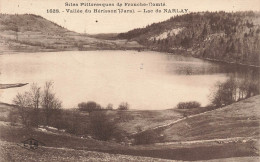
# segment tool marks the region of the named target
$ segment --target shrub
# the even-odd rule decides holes
[[[98,111],[100,112],[91,113],[90,120],[90,128],[92,133],[97,139],[106,141],[112,139],[113,136],[117,128],[116,129],[116,125],[104,112]]]
[[[154,143],[159,142],[163,139],[162,138],[156,131],[152,130],[147,130],[149,131],[146,131],[139,133],[138,134],[134,136],[134,143],[137,145],[146,144],[150,144]]]
[[[8,115],[8,120],[9,120],[11,125],[13,126],[17,124],[19,121],[19,113],[17,111],[11,110]]]
[[[124,142],[128,140],[127,137],[127,133],[126,132],[122,130],[117,127],[116,126],[113,133],[113,137],[112,135],[113,139],[115,139],[115,141],[120,142]]]
[[[62,129],[69,133],[77,135],[84,135],[88,133],[88,124],[87,124],[89,119],[83,114],[76,110],[62,110],[55,120],[53,120],[52,125],[50,125],[58,129]]]
[[[113,105],[112,104],[108,104],[106,108],[108,110],[113,110]]]
[[[210,99],[213,105],[217,107],[225,106],[240,100],[259,94],[260,90],[259,85],[256,81],[248,79],[238,79],[231,76],[230,78],[223,82],[220,82],[216,83],[212,90],[211,89]]]
[[[190,101],[188,102],[182,102],[178,103],[177,108],[180,109],[186,109],[197,108],[201,106],[202,105],[198,102],[194,101]]]
[[[123,102],[119,105],[118,110],[128,110],[129,108],[129,104],[127,102]]]
[[[90,101],[86,103],[86,102],[79,103],[78,106],[79,110],[82,111],[87,111],[89,113],[93,111],[100,110],[101,108],[101,106],[95,102],[94,101]]]
[[[212,103],[218,107],[222,106],[223,105],[228,105],[236,101],[237,81],[233,78],[232,77],[225,81],[226,82],[220,83],[221,82],[216,83],[215,88],[211,93],[213,93],[210,95],[214,96],[212,98]]]

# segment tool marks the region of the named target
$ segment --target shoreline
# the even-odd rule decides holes
[[[168,52],[166,51],[155,50],[147,48],[147,50],[158,52],[165,53],[172,55],[173,55],[189,56],[190,57],[199,59],[213,62],[225,63],[227,64],[234,65],[245,66],[255,68],[260,68],[260,65],[244,64],[245,63],[231,62],[223,60],[221,60],[210,58],[197,57],[192,55],[191,52],[184,49],[182,51],[178,51],[174,53],[169,51]]]
[[[26,85],[30,83],[17,83],[15,84],[0,84],[0,89],[4,89],[13,88],[21,87]]]
[[[239,63],[235,62],[230,62],[222,60],[213,59],[209,58],[199,58],[201,59],[214,62],[218,62],[223,63],[235,65],[244,66],[255,68],[260,68],[260,66],[248,64]]]
[[[184,55],[170,52],[162,51],[152,50],[148,48],[141,48],[135,47],[137,48],[127,49],[97,49],[79,50],[48,50],[30,51],[13,51],[0,53],[0,57],[2,55],[16,54],[23,53],[32,53],[55,52],[77,51],[81,52],[86,51],[109,51],[113,50],[118,51],[131,51],[135,50],[139,52],[138,49],[142,49],[142,51],[148,51],[159,52],[167,54],[175,55],[179,55],[183,56]],[[243,63],[231,62],[222,60],[207,58],[197,57],[193,56],[190,54],[185,54],[185,56],[187,56],[203,60],[207,60],[207,61],[223,63],[234,65],[245,66],[255,68],[260,68],[260,65],[245,64]],[[1,90],[1,85],[0,88]]]

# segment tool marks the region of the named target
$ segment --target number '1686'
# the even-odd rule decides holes
[[[60,13],[59,9],[47,9],[47,13]]]

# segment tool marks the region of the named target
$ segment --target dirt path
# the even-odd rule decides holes
[[[188,141],[172,142],[156,143],[154,144],[157,145],[164,145],[181,144],[199,144],[212,143],[212,142],[221,144],[226,143],[237,142],[241,142],[245,143],[251,141],[256,141],[258,140],[254,137],[234,137],[230,138],[218,139],[200,140]]]

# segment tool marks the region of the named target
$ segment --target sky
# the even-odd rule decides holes
[[[0,13],[19,14],[29,13],[39,15],[60,25],[70,30],[82,33],[94,34],[99,33],[116,33],[125,32],[135,28],[145,27],[149,24],[166,20],[177,14],[174,13],[149,13],[137,12],[132,14],[128,13],[121,14],[117,13],[114,14],[108,13],[97,14],[99,13],[93,13],[94,8],[99,9],[105,9],[109,10],[114,9],[122,9],[129,10],[133,9],[136,11],[146,9],[156,10],[157,9],[163,10],[164,9],[188,9],[188,12],[209,11],[226,11],[230,12],[251,10],[256,11],[260,11],[260,0],[159,0],[89,0],[0,0]],[[119,2],[124,4],[125,3],[163,3],[167,6],[153,7],[117,7],[119,6],[111,7],[98,7],[76,6],[65,6],[65,2],[72,3],[113,3],[115,4]],[[87,9],[92,10],[92,13],[83,13],[67,13],[65,9],[82,9],[83,12]],[[47,13],[47,9],[59,9],[60,13]]]

